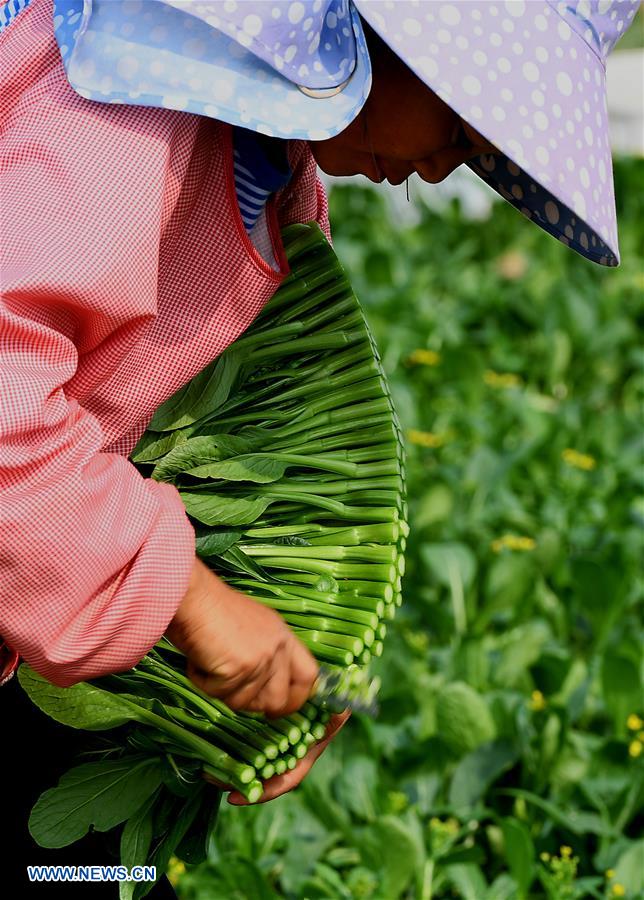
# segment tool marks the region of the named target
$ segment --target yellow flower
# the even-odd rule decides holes
[[[491,549],[496,553],[500,553],[502,549],[506,548],[511,550],[524,551],[532,551],[536,546],[535,540],[529,537],[507,534],[491,542]]]
[[[546,705],[546,701],[541,691],[536,690],[531,693],[530,708],[534,711],[540,711],[544,709]]]
[[[561,857],[565,859],[569,859],[572,855],[572,848],[566,845],[560,846],[560,851]]]
[[[517,375],[513,373],[498,373],[492,370],[486,370],[484,374],[484,382],[491,387],[500,388],[510,388],[522,386],[522,379]]]
[[[400,814],[406,809],[409,804],[409,800],[407,796],[404,792],[396,791],[389,791],[387,798],[390,811],[396,814]]]
[[[627,727],[629,730],[636,731],[640,729],[644,726],[644,722],[637,714],[633,713],[628,716],[627,721]]]
[[[629,755],[633,758],[638,758],[641,754],[644,748],[644,744],[640,741],[636,739],[631,742],[629,746]]]
[[[437,448],[442,446],[444,442],[444,437],[434,433],[413,429],[407,431],[407,436],[410,442],[419,446],[431,448]]]
[[[596,461],[592,456],[580,452],[571,448],[567,448],[561,453],[563,461],[572,467],[574,467],[586,471],[590,471],[596,467]]]
[[[522,253],[515,250],[513,251],[508,251],[497,259],[496,266],[498,273],[504,278],[508,280],[518,280],[527,272],[528,262],[526,256]]]
[[[610,880],[610,879],[614,878],[615,874],[615,870],[613,869],[607,869],[605,873],[605,877]]]
[[[547,852],[542,852],[540,855],[540,859],[544,862],[548,862],[550,859],[550,854]]]
[[[174,887],[177,885],[181,876],[185,873],[186,868],[184,863],[176,857],[172,856],[170,860],[166,872],[168,879]]]
[[[435,366],[439,364],[441,360],[440,354],[435,351],[428,349],[415,349],[410,355],[408,359],[409,363],[431,366]]]
[[[625,887],[619,883],[613,883],[611,890],[612,896],[617,897],[624,897],[626,893]]]
[[[410,628],[403,631],[403,635],[404,639],[411,648],[420,652],[423,652],[427,650],[429,646],[429,637],[426,632],[416,631]]]
[[[450,816],[445,823],[445,828],[446,826],[447,831],[453,834],[459,831],[460,826],[458,820]]]

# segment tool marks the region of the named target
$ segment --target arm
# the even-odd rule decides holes
[[[97,388],[109,379],[157,313],[158,243],[176,191],[181,175],[180,164],[170,165],[174,149],[185,160],[197,125],[188,119],[90,104],[74,94],[66,82],[53,34],[49,5],[33,3],[0,38],[0,362],[0,635],[44,676],[62,685],[130,667],[163,633],[187,589],[194,560],[194,534],[175,488],[144,479],[123,455],[103,451],[113,441],[129,397],[124,394],[103,400],[99,411],[89,409]]]
[[[64,386],[75,370],[78,355],[72,341],[59,332],[18,313],[14,294],[6,292],[0,313],[0,395],[3,399],[0,420],[0,531],[2,535],[0,605],[0,635],[39,672],[60,686],[126,668],[136,663],[163,633],[187,589],[194,560],[194,535],[176,488],[144,479],[124,457],[100,452],[103,436],[98,421],[65,393]]]
[[[74,369],[77,356],[72,343],[57,332],[20,317],[5,303],[0,320],[0,391],[5,401],[0,423],[0,479],[2,483],[0,531],[3,535],[3,580],[0,592],[0,633],[41,675],[62,686],[133,666],[168,628],[168,634],[188,656],[190,677],[207,692],[224,698],[231,707],[261,710],[277,715],[296,710],[307,698],[318,669],[312,657],[276,613],[229,588],[195,558],[193,531],[175,487],[143,479],[133,465],[119,455],[99,452],[103,434],[97,420],[64,394],[63,384]]]

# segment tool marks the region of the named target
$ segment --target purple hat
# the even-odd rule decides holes
[[[497,0],[446,3],[433,0],[233,0],[161,0],[154,2],[103,0],[54,0],[56,34],[70,84],[84,97],[104,102],[159,106],[193,112],[278,137],[324,140],[344,130],[363,107],[371,86],[371,68],[360,16],[371,26],[409,68],[450,107],[500,151],[499,155],[485,155],[467,163],[473,171],[531,220],[588,259],[614,267],[619,261],[605,84],[605,58],[635,17],[639,0]]]
[[[408,66],[460,116],[502,152],[502,156],[482,156],[468,164],[473,171],[536,224],[594,262],[615,267],[619,260],[605,84],[605,58],[633,19],[640,3],[629,0],[581,0],[575,3],[534,0],[501,2],[382,2],[378,0],[354,0],[361,15]]]

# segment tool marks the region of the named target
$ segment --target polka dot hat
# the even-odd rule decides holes
[[[562,2],[511,0],[504,2],[379,2],[355,0],[361,15],[418,76],[464,119],[500,150],[501,156],[482,156],[468,163],[471,169],[532,221],[590,260],[607,266],[617,266],[619,259],[605,84],[605,58],[633,19],[640,3],[629,0],[585,0]]]
[[[163,107],[200,114],[269,135],[285,138],[323,140],[347,128],[364,105],[371,86],[371,68],[359,15],[350,0],[238,0],[54,0],[54,27],[67,77],[73,88],[85,98],[103,102]]]
[[[360,16],[365,19],[416,75],[501,152],[468,162],[471,169],[532,221],[593,262],[615,267],[619,261],[605,86],[605,58],[633,19],[640,0],[519,0],[446,3],[422,0],[179,0],[54,0],[55,31],[69,82],[85,98],[105,102],[157,106],[194,112],[277,137],[322,140],[341,132],[359,114],[371,87],[371,70]]]

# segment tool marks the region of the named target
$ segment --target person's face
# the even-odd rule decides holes
[[[373,181],[380,182],[386,179],[392,184],[399,184],[416,171],[425,182],[438,183],[462,163],[486,153],[499,152],[452,110],[382,43],[378,41],[376,53],[372,53],[373,85],[367,102],[355,120],[340,134],[324,141],[310,142],[311,149],[318,166],[329,175],[345,175],[364,174]]]

